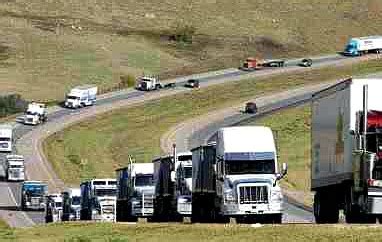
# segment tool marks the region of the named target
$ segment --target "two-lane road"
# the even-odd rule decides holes
[[[17,152],[25,156],[27,178],[31,180],[41,180],[48,183],[50,191],[60,191],[65,185],[55,174],[50,164],[46,159],[41,149],[41,144],[42,140],[51,134],[82,120],[98,114],[118,108],[136,104],[166,96],[173,95],[177,93],[190,91],[182,86],[188,79],[195,78],[199,79],[201,87],[227,82],[274,75],[283,73],[300,72],[325,66],[349,64],[363,60],[377,58],[373,55],[365,57],[349,58],[337,55],[313,58],[314,63],[312,68],[304,68],[296,66],[299,60],[290,60],[286,62],[286,67],[282,68],[271,68],[260,71],[250,72],[241,71],[233,68],[214,72],[198,74],[169,80],[164,82],[177,82],[177,87],[173,89],[147,93],[138,91],[131,89],[101,95],[95,106],[77,110],[72,110],[55,107],[50,110],[47,123],[37,127],[27,126],[19,124],[15,124],[15,132]],[[4,196],[0,196],[0,203],[11,206],[15,204],[12,199],[8,200],[12,193],[16,200],[19,195],[18,187],[10,184],[3,183],[5,191]],[[16,216],[14,226],[26,226],[26,221],[37,223],[42,221],[42,214],[36,215],[30,212],[27,213],[16,211],[21,213],[21,216]],[[20,218],[25,215],[29,218],[27,219]]]

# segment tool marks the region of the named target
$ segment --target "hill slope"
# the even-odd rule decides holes
[[[54,1],[36,0],[32,1],[1,1],[0,6],[0,85],[3,91],[19,92],[29,99],[49,100],[63,98],[64,92],[69,86],[81,83],[95,82],[105,88],[109,88],[117,84],[121,75],[138,75],[144,72],[160,74],[164,77],[238,65],[241,59],[249,55],[256,55],[261,57],[296,56],[327,53],[341,50],[349,36],[356,36],[380,34],[382,2],[378,0],[325,1],[291,0],[292,1],[232,0],[199,0],[195,1],[183,0],[146,1],[118,0],[109,1],[101,0],[73,1],[58,0]],[[186,42],[175,41],[186,38]],[[192,44],[187,42],[192,36]]]

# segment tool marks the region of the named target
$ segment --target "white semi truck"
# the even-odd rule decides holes
[[[360,56],[364,54],[373,52],[376,53],[382,53],[382,36],[366,36],[368,37],[351,38],[346,45],[345,49],[343,53],[346,55],[353,56]]]
[[[42,103],[31,102],[33,103],[28,104],[28,107],[25,113],[24,120],[24,124],[37,125],[43,123],[47,121],[47,118],[46,105]]]
[[[24,170],[25,169],[24,164],[24,157],[21,155],[7,155],[6,158],[6,170],[7,180],[10,181],[24,181],[25,177]]]
[[[153,179],[154,167],[152,163],[133,163],[130,158],[130,163],[127,167],[116,170],[118,185],[117,208],[117,221],[137,221],[138,218],[149,218],[153,216],[153,204],[154,188],[155,190]]]
[[[162,84],[159,82],[159,78],[155,76],[145,76],[138,78],[137,82],[136,89],[143,91],[147,91],[158,90],[162,88]]]
[[[62,191],[63,203],[62,221],[75,221],[80,220],[81,202],[81,189],[77,188],[69,188],[63,192]]]
[[[187,152],[177,153],[174,144],[174,154],[170,156],[160,157],[153,160],[154,166],[155,195],[154,202],[154,213],[155,219],[163,221],[175,221],[180,220],[185,217],[190,217],[192,208],[192,152]]]
[[[232,218],[239,222],[258,221],[281,223],[283,211],[283,196],[278,181],[285,176],[287,169],[285,162],[281,173],[278,172],[278,167],[276,147],[271,128],[259,126],[224,127],[218,130],[216,143],[209,144],[192,149],[193,186],[192,191],[192,221],[213,221],[220,220],[227,221]]]
[[[348,79],[313,95],[312,103],[311,152],[311,189],[315,192],[314,203],[314,214],[317,223],[336,223],[339,219],[339,210],[344,210],[345,217],[347,222],[375,222],[376,218],[382,220],[382,101],[380,91],[382,87],[382,79]]]
[[[80,216],[81,220],[90,220],[103,221],[114,222],[116,219],[116,198],[117,190],[116,179],[95,179],[81,183],[81,207]]]
[[[13,130],[12,125],[6,124],[0,124],[0,152],[8,152],[8,153],[12,152],[12,138]]]
[[[78,86],[71,89],[69,93],[67,94],[65,102],[65,107],[72,108],[79,108],[87,106],[94,105],[96,102],[96,98],[98,90],[97,86],[93,85],[81,85],[83,86]]]

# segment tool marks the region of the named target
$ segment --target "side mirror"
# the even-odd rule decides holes
[[[288,170],[287,163],[282,163],[282,176],[285,176],[287,173],[287,168]]]
[[[171,171],[170,176],[171,181],[174,182],[175,182],[175,171]]]

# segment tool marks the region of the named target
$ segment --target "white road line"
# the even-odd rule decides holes
[[[35,223],[24,211],[20,211],[22,212],[20,213],[24,219],[24,221],[25,221],[31,225],[31,226],[35,225]],[[8,191],[10,197],[13,202],[17,207],[19,206],[11,189],[8,185],[7,187]]]

